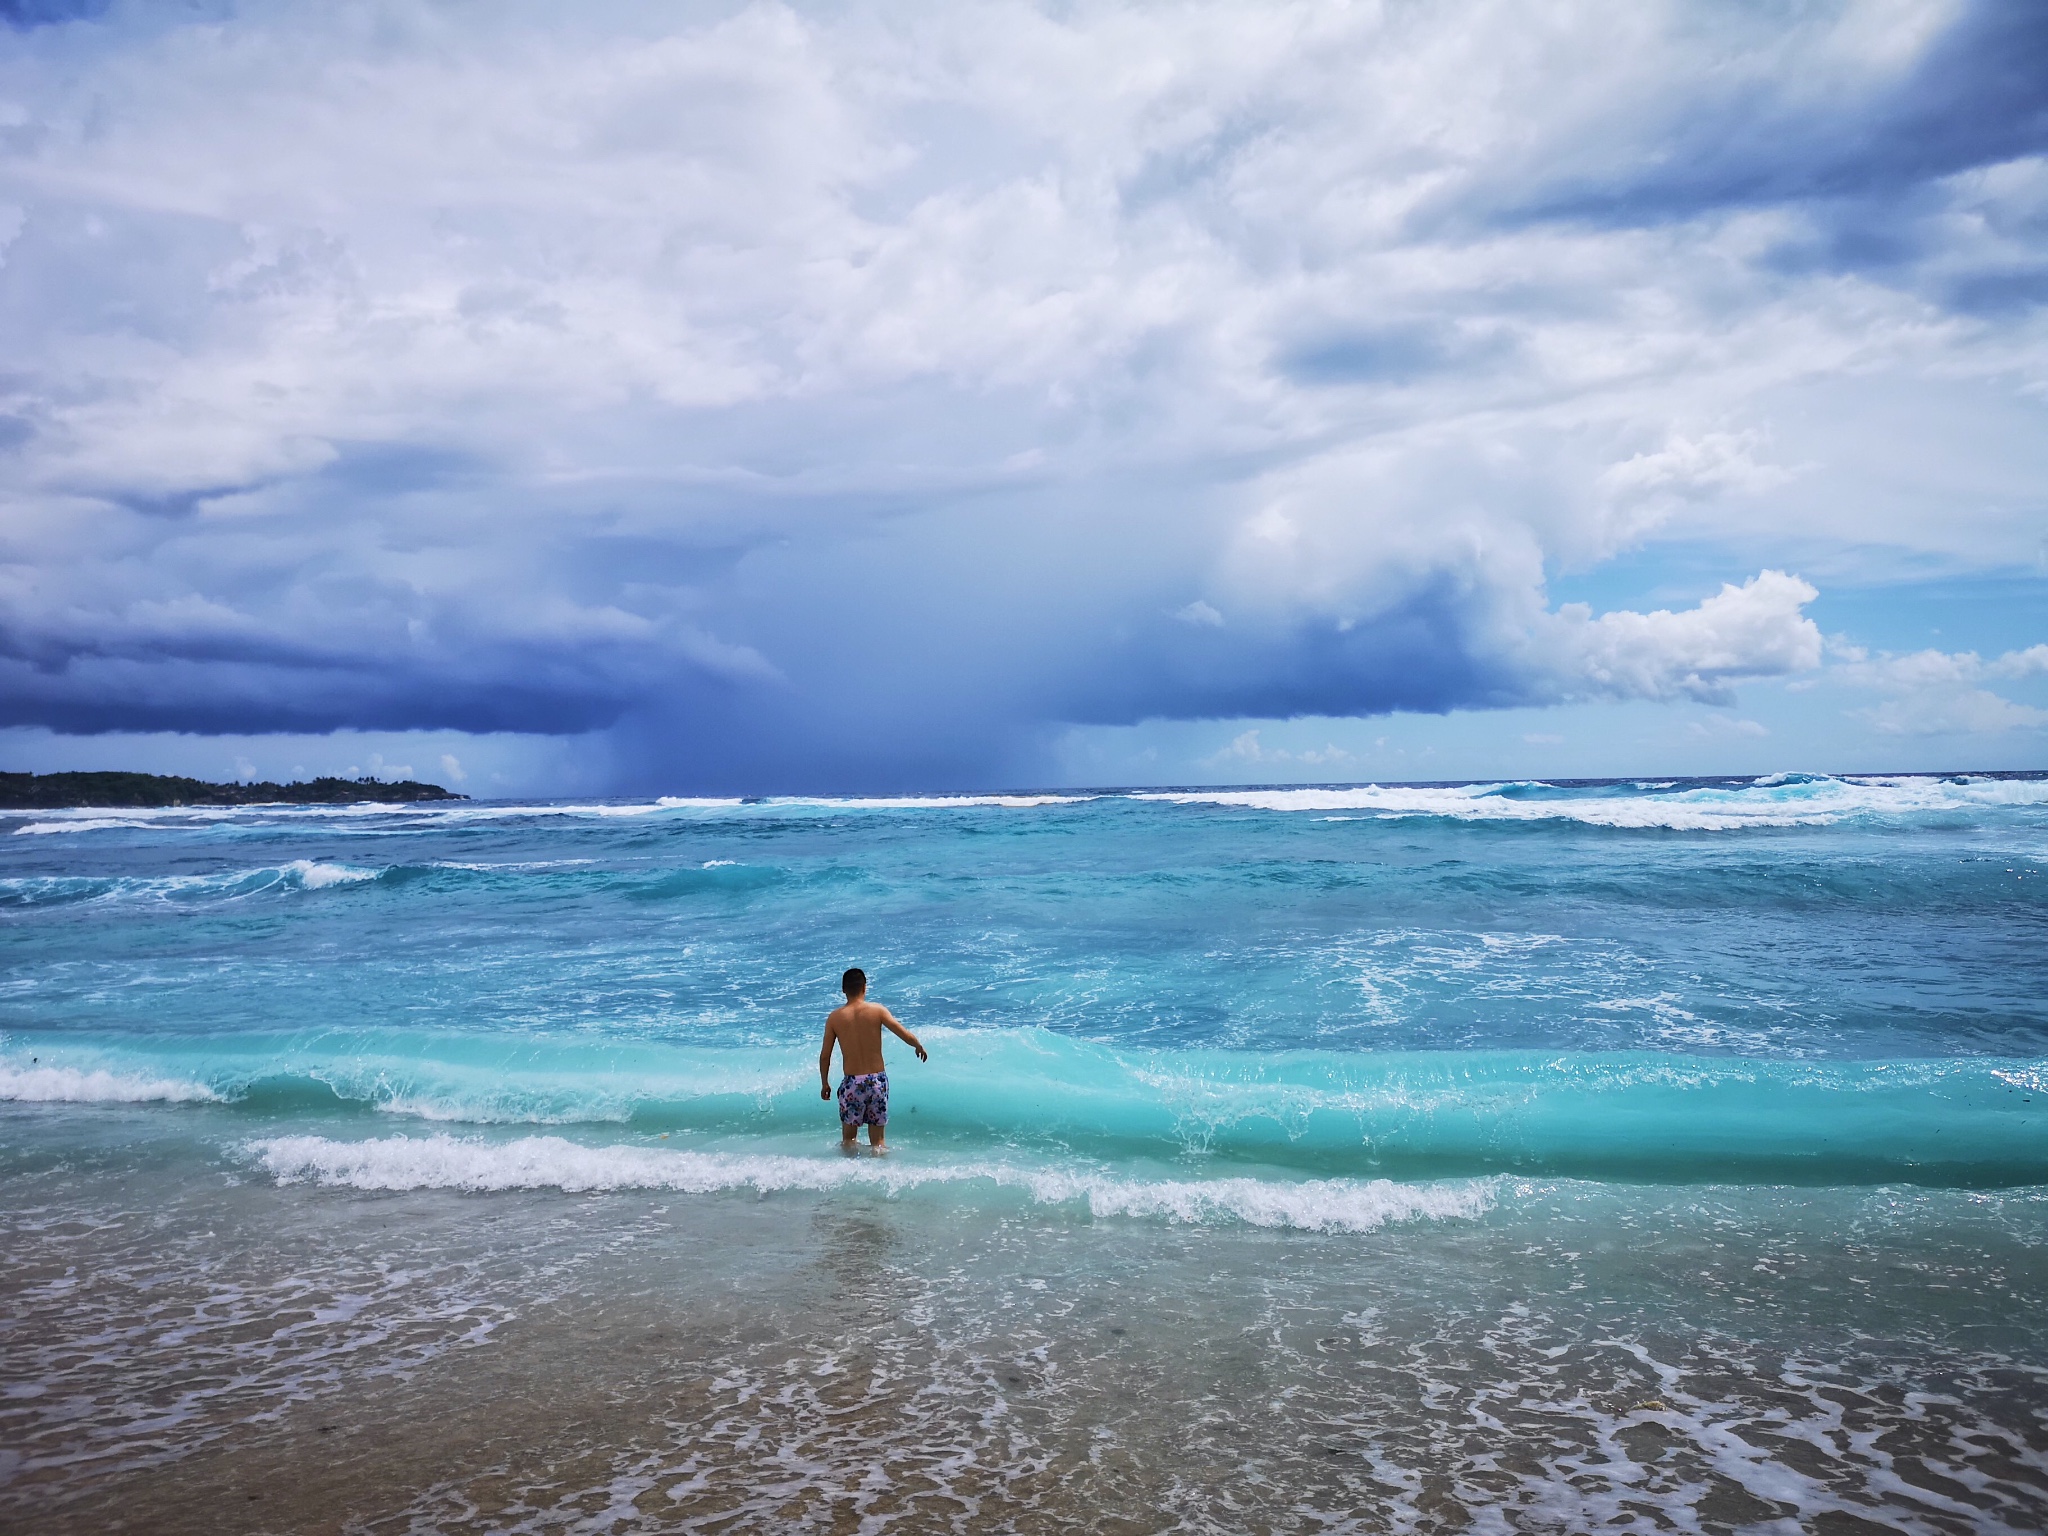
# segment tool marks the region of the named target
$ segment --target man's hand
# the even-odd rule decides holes
[[[920,1062],[924,1062],[928,1060],[928,1055],[924,1047],[919,1043],[914,1046],[915,1053]]]
[[[821,1100],[829,1101],[832,1095],[829,1083],[821,1086]]]

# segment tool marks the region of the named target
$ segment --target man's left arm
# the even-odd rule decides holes
[[[927,1052],[915,1035],[905,1030],[892,1014],[884,1009],[884,1023],[889,1030],[912,1047],[921,1062],[928,1060]]]
[[[821,1078],[821,1099],[829,1101],[832,1096],[829,1076],[832,1051],[835,1042],[836,1032],[833,1022],[828,1018],[818,1064]]]

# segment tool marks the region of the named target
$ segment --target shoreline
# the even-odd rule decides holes
[[[101,1120],[81,1163],[78,1128],[13,1144],[0,1228],[19,1262],[9,1288],[17,1332],[1,1372],[18,1460],[0,1470],[0,1511],[47,1531],[298,1532],[848,1528],[864,1519],[902,1530],[1469,1529],[1501,1514],[1588,1530],[1652,1511],[1717,1527],[1852,1514],[1930,1536],[1972,1516],[2020,1528],[2042,1514],[2035,1389],[2045,1268],[2032,1195],[1897,1202],[1881,1191],[1540,1186],[1485,1213],[1394,1221],[1367,1233],[1302,1231],[828,1191],[398,1193],[219,1178],[220,1149],[134,1109]],[[45,1215],[58,1192],[76,1221],[52,1231]]]

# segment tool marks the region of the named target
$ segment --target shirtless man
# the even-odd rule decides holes
[[[844,1075],[838,1091],[843,1150],[853,1150],[859,1126],[866,1123],[872,1150],[883,1153],[888,1106],[888,1082],[882,1054],[882,1031],[884,1027],[909,1044],[921,1062],[929,1058],[916,1036],[906,1031],[885,1007],[865,1000],[867,978],[863,970],[854,967],[843,974],[842,987],[848,1001],[828,1016],[819,1062],[822,1100],[834,1097],[829,1078],[831,1055],[835,1040],[840,1049]]]

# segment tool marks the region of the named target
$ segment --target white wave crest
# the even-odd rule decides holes
[[[301,858],[279,866],[233,869],[213,873],[154,876],[40,876],[0,879],[0,900],[29,904],[91,900],[167,901],[212,897],[231,900],[282,890],[314,891],[377,879],[382,871]]]
[[[785,806],[813,806],[834,809],[874,809],[881,810],[1003,808],[1033,808],[1084,803],[1099,797],[1091,795],[1040,794],[1032,795],[984,795],[816,798],[801,797],[779,798],[767,803]]]
[[[220,1095],[206,1085],[189,1081],[60,1066],[0,1064],[0,1100],[18,1102],[140,1103],[145,1102],[218,1102]]]
[[[1848,778],[1779,773],[1746,785],[1667,790],[1648,784],[1625,784],[1586,794],[1523,799],[1509,791],[1548,789],[1542,784],[1507,783],[1436,786],[1371,785],[1331,788],[1132,792],[1133,799],[1290,812],[1367,812],[1386,817],[1433,816],[1472,821],[1530,822],[1563,820],[1611,828],[1704,831],[1831,825],[1856,816],[1898,816],[2048,804],[2048,781],[1918,777]]]
[[[122,818],[96,817],[27,823],[14,829],[15,835],[44,835],[114,828],[149,829],[155,824],[149,822]]]
[[[325,814],[339,815],[400,812],[411,821],[466,822],[545,817],[616,819],[645,817],[675,811],[748,813],[805,808],[896,810],[994,807],[1023,808],[1084,803],[1099,795],[1042,793],[883,797],[773,797],[763,798],[662,796],[652,801],[533,803],[426,802],[402,805],[347,806],[298,808],[301,820]]]
[[[1188,1223],[1238,1221],[1252,1226],[1334,1232],[1368,1232],[1389,1222],[1475,1218],[1493,1206],[1500,1183],[1495,1178],[1405,1185],[1388,1180],[1137,1180],[1081,1169],[1034,1169],[986,1161],[922,1165],[900,1161],[656,1150],[629,1146],[587,1146],[554,1136],[529,1136],[503,1143],[438,1134],[341,1141],[308,1134],[253,1142],[247,1151],[277,1180],[381,1191],[448,1189],[476,1192],[546,1189],[577,1193],[651,1188],[703,1195],[727,1190],[820,1191],[865,1187],[893,1195],[924,1186],[982,1183],[1020,1191],[1042,1204],[1085,1204],[1093,1216],[1153,1217]]]
[[[544,817],[639,818],[677,810],[730,810],[743,804],[739,798],[692,798],[665,796],[653,801],[618,803],[455,804],[408,807],[436,820],[464,822]]]
[[[47,808],[34,813],[47,819],[16,830],[43,832],[86,830],[99,827],[170,828],[176,830],[190,830],[225,824],[257,826],[298,825],[325,820],[374,819],[415,812],[428,813],[444,808],[435,802],[352,801],[339,803],[256,802],[231,805],[203,805]]]
[[[1702,803],[1679,796],[1630,795],[1579,800],[1520,800],[1501,797],[1498,785],[1440,788],[1366,787],[1361,788],[1198,792],[1143,792],[1131,798],[1287,812],[1366,811],[1385,817],[1439,816],[1455,820],[1521,822],[1567,820],[1603,827],[1684,830],[1734,830],[1747,827],[1783,827],[1830,824],[1838,813],[1790,807],[1782,803]]]
[[[317,861],[301,858],[282,866],[281,872],[289,880],[306,890],[315,890],[376,879],[379,871]]]

